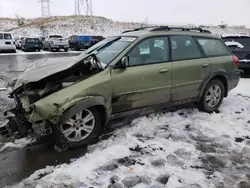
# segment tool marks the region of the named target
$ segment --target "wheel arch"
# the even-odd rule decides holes
[[[59,121],[60,124],[63,123],[68,120],[68,118],[84,109],[97,108],[99,109],[102,117],[103,118],[104,126],[106,126],[108,122],[110,115],[109,106],[106,100],[103,96],[94,96],[83,99],[70,106],[69,108],[65,110]]]
[[[218,72],[214,72],[206,79],[204,81],[201,85],[200,90],[199,97],[201,97],[206,86],[211,80],[218,80],[222,81],[223,85],[224,83],[225,90],[224,97],[227,97],[228,95],[228,76],[226,72],[224,71],[216,71]]]

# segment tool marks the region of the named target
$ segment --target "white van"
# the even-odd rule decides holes
[[[5,32],[0,32],[0,49],[1,53],[3,51],[16,53],[16,47],[13,39],[11,33]]]

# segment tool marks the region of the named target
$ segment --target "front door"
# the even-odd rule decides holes
[[[112,109],[113,113],[123,112],[129,110],[141,108],[168,102],[170,99],[170,94],[172,74],[172,63],[169,62],[169,56],[168,37],[155,37],[146,39],[135,45],[132,49],[127,55],[129,58],[129,66],[124,69],[113,69],[112,74],[112,84],[113,90]]]
[[[171,36],[170,38],[171,44],[173,71],[172,88],[171,92],[173,101],[177,101],[187,99],[194,98],[198,96],[199,92],[199,88],[206,77],[212,70],[210,62],[207,58],[204,58],[198,46],[194,40],[191,36]]]

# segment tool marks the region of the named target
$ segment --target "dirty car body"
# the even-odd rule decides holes
[[[39,137],[51,134],[51,125],[59,123],[61,117],[64,112],[72,106],[81,101],[87,100],[104,106],[105,110],[105,113],[109,114],[111,97],[110,82],[111,77],[109,67],[108,69],[107,64],[101,63],[100,58],[106,63],[116,57],[120,53],[121,49],[112,53],[115,53],[107,58],[102,53],[96,54],[95,50],[104,46],[113,41],[119,40],[121,37],[111,37],[106,40],[94,46],[80,55],[75,57],[44,59],[28,67],[24,73],[19,78],[15,80],[13,91],[8,95],[15,100],[15,107],[5,112],[5,115],[9,121],[7,126],[0,128],[0,134],[5,133],[1,136],[7,137],[16,133],[21,137],[26,136],[30,131],[35,133],[36,136]],[[124,47],[128,46],[131,42],[125,40]]]
[[[109,37],[96,44],[77,57],[44,61],[29,68],[18,78],[10,95],[15,100],[16,106],[4,114],[10,120],[6,127],[10,134],[17,132],[22,137],[32,131],[38,138],[58,131],[70,144],[79,145],[89,143],[93,138],[98,136],[110,119],[125,116],[150,112],[160,108],[184,104],[192,102],[197,103],[199,109],[207,112],[211,112],[218,109],[224,97],[226,97],[229,91],[237,86],[240,76],[237,59],[221,40],[220,38],[200,30],[191,31],[187,30],[173,31],[167,27],[160,27],[155,30],[135,31],[126,32],[118,36]],[[215,43],[219,48],[214,50]]]

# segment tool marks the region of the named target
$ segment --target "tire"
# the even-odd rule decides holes
[[[68,48],[65,48],[64,51],[67,52],[68,52]]]
[[[79,118],[80,116],[80,114],[75,112],[74,109],[70,109],[64,113],[63,117],[62,118],[64,123],[60,123],[58,126],[59,134],[61,134],[63,138],[64,138],[60,144],[61,145],[63,145],[65,141],[68,143],[68,147],[72,148],[76,148],[88,145],[95,141],[102,132],[104,127],[103,124],[101,113],[99,109],[95,107],[90,108],[81,110],[82,114],[82,116],[80,117],[85,117],[87,113],[91,115],[89,117],[93,118],[93,120],[90,120],[86,122],[89,125],[94,125],[92,126],[87,126],[88,129],[86,129],[86,123],[84,127],[80,122],[76,123],[76,120],[84,121],[84,118],[80,118],[77,119],[77,114]],[[79,134],[79,130],[81,130],[80,134],[81,134],[82,138],[76,137],[77,130]],[[67,129],[69,134],[70,133],[71,134],[66,135],[66,131]],[[67,122],[73,123],[71,125],[67,124]],[[90,132],[88,133],[83,130],[87,130]]]
[[[12,50],[12,53],[16,53],[16,50]]]
[[[225,93],[225,87],[222,81],[218,80],[211,80],[206,86],[204,90],[200,101],[197,106],[200,111],[204,111],[205,112],[210,113],[214,111],[218,110],[223,100]],[[220,97],[219,95],[220,93]],[[210,101],[209,99],[210,97]]]

